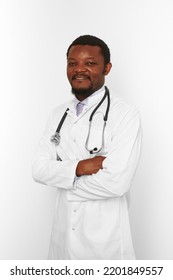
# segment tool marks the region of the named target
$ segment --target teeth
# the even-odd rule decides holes
[[[75,76],[71,79],[76,80],[77,80],[81,81],[89,79],[89,77],[87,76],[76,76],[75,78]]]
[[[83,77],[78,77],[75,79],[79,80],[83,80],[87,78]]]
[[[76,76],[75,79],[79,80],[83,80],[89,78],[85,76]]]

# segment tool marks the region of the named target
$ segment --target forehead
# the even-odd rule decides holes
[[[68,59],[87,58],[102,58],[103,60],[103,54],[102,56],[101,50],[99,46],[83,45],[75,45],[70,48],[68,56]]]

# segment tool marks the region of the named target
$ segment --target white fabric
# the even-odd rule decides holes
[[[55,207],[55,212],[50,244],[49,259],[135,259],[131,236],[128,213],[127,194],[131,185],[138,162],[140,154],[141,140],[141,132],[140,119],[138,111],[117,98],[111,96],[111,104],[109,116],[105,131],[105,147],[101,154],[107,157],[103,162],[103,169],[96,174],[86,176],[76,177],[75,172],[78,161],[84,159],[95,156],[88,153],[85,148],[85,143],[88,132],[88,121],[91,113],[103,96],[104,90],[97,95],[92,96],[88,99],[88,103],[79,117],[76,116],[76,110],[73,101],[60,106],[53,111],[48,122],[47,127],[38,147],[33,163],[33,177],[36,181],[46,185],[57,187],[57,199]],[[103,115],[105,112],[107,104],[105,100],[93,118],[93,124],[89,142],[89,148],[100,146],[103,121]],[[55,146],[50,140],[51,135],[55,132],[57,126],[67,106],[70,110],[61,130],[61,141],[59,146]],[[57,161],[57,155],[63,161]]]
[[[83,100],[84,101],[79,102],[79,101],[74,95],[74,101],[73,99],[74,104],[76,107],[76,115],[79,116],[82,112],[84,107],[88,105],[88,101],[89,99],[94,97],[96,95],[100,93],[104,90],[104,85],[103,87],[96,91],[90,96]]]

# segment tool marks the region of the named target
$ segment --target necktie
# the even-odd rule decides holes
[[[82,113],[84,105],[82,102],[78,102],[77,106],[76,107],[76,115],[78,116]]]

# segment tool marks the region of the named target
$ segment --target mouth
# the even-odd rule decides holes
[[[89,79],[90,81],[90,77],[86,75],[75,75],[72,77],[72,81],[73,80],[81,81]]]

